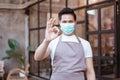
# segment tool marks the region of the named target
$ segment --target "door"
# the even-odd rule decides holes
[[[94,58],[94,67],[96,75],[98,80],[114,80],[112,79],[116,77],[116,69],[117,71],[116,66],[117,66],[116,61],[116,54],[117,56],[116,47],[116,17],[116,2],[111,2],[113,3],[107,3],[100,5],[88,7],[86,10],[86,20],[87,18],[86,24],[87,28],[86,26],[86,35],[88,40],[91,44]]]

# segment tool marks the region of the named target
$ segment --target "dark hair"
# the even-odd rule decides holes
[[[59,13],[58,15],[59,19],[60,20],[61,20],[61,16],[65,14],[71,14],[74,18],[75,22],[76,20],[76,14],[75,14],[73,9],[67,8],[63,8]]]

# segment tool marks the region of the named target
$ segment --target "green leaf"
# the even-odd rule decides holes
[[[13,50],[6,50],[6,52],[7,56],[12,57],[15,53],[15,51]]]
[[[20,46],[19,45],[19,44],[16,40],[12,39],[8,39],[8,44],[11,49],[15,49]]]
[[[29,52],[31,50],[32,46],[31,45],[27,47],[27,52]]]
[[[24,66],[25,60],[23,56],[20,56],[19,60],[21,67]]]
[[[12,50],[6,50],[6,53],[9,54],[14,54],[15,52],[15,51],[11,49]]]

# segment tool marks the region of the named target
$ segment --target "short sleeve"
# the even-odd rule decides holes
[[[91,46],[89,42],[88,41],[88,45],[86,47],[85,55],[86,59],[88,57],[93,57]]]
[[[51,51],[52,48],[52,44],[53,45],[51,41],[48,46],[48,47]]]
[[[92,57],[93,57],[92,50],[91,46],[89,42],[85,40],[82,40],[82,44],[84,49],[85,57],[85,58]]]

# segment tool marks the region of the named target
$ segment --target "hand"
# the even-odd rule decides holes
[[[55,18],[51,18],[47,23],[46,27],[45,38],[47,41],[50,41],[56,38],[56,36],[57,38],[60,33],[60,31],[58,27],[54,26]]]

